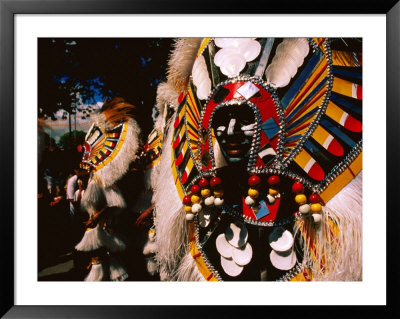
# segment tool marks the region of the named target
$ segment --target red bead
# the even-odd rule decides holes
[[[273,175],[269,177],[268,180],[269,185],[274,186],[272,185],[276,185],[280,183],[280,178],[278,176],[274,175]]]
[[[196,194],[200,192],[200,187],[197,185],[193,185],[190,190],[192,194]]]
[[[210,183],[211,187],[215,187],[221,184],[222,184],[222,180],[218,177],[213,177],[210,181]]]
[[[208,180],[204,178],[202,178],[199,182],[199,186],[203,188],[207,186],[208,186]]]
[[[317,194],[311,194],[309,197],[309,201],[312,203],[319,203],[320,199],[320,196]]]
[[[251,176],[248,180],[248,184],[251,186],[256,186],[260,184],[261,182],[261,178],[259,177],[260,176],[255,175]]]
[[[188,195],[184,196],[184,197],[182,201],[184,205],[191,205],[191,196]]]
[[[305,192],[304,191],[304,187],[302,183],[300,182],[295,182],[292,186],[292,188],[293,192],[297,194]]]

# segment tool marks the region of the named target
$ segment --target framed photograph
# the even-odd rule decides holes
[[[0,165],[3,184],[1,195],[2,237],[3,247],[0,314],[6,318],[121,317],[199,316],[228,314],[235,317],[246,312],[277,315],[283,310],[293,316],[304,311],[329,311],[338,315],[373,312],[386,318],[400,312],[395,309],[395,286],[394,259],[397,239],[394,235],[395,197],[398,154],[397,150],[399,89],[400,6],[396,0],[379,3],[372,1],[330,2],[282,5],[255,1],[243,9],[243,4],[206,3],[197,6],[177,2],[137,1],[0,1],[1,36],[0,59],[0,128],[2,133]],[[210,75],[212,88],[206,89],[193,66],[188,86],[194,96],[178,96],[179,105],[192,97],[195,104],[208,103],[211,90],[215,104],[209,113],[198,114],[197,125],[204,126],[204,145],[199,143],[204,176],[211,179],[219,166],[212,157],[217,144],[227,163],[241,151],[218,139],[237,122],[225,122],[226,117],[236,118],[232,112],[222,115],[224,108],[227,88],[241,81],[248,81],[238,92],[247,102],[252,120],[260,122],[269,142],[257,142],[256,154],[267,153],[268,144],[282,159],[290,144],[281,147],[269,134],[273,128],[250,98],[256,96],[295,95],[274,77],[273,68],[260,70],[274,89],[253,80],[263,58],[271,52],[287,66],[292,62],[278,51],[291,43],[286,38],[302,38],[316,56],[320,53],[330,61],[332,53],[322,44],[325,38],[338,39],[337,48],[359,47],[359,51],[351,56],[362,71],[360,75],[339,66],[340,78],[349,81],[354,77],[353,94],[362,97],[362,115],[357,113],[358,106],[343,102],[354,127],[362,121],[362,134],[349,135],[348,145],[362,145],[363,157],[348,151],[359,163],[348,171],[355,175],[362,170],[362,226],[361,279],[337,281],[327,277],[311,282],[279,282],[285,269],[283,253],[270,262],[283,272],[268,272],[269,281],[257,282],[248,270],[239,282],[227,282],[241,266],[234,268],[222,264],[215,267],[204,257],[202,268],[203,282],[196,282],[189,276],[177,281],[175,277],[142,277],[122,282],[105,281],[97,282],[84,281],[98,264],[98,258],[109,258],[110,253],[74,258],[69,250],[54,246],[64,241],[79,246],[80,241],[61,229],[71,220],[53,220],[54,209],[45,216],[40,214],[38,206],[38,173],[46,175],[40,164],[44,153],[39,152],[42,134],[38,132],[38,119],[49,150],[53,143],[70,152],[61,152],[58,157],[52,154],[52,161],[73,170],[82,184],[91,182],[77,173],[79,165],[82,171],[105,166],[117,156],[112,151],[124,152],[122,143],[130,131],[110,110],[114,95],[126,96],[133,105],[150,104],[146,111],[136,115],[146,136],[152,136],[152,121],[161,110],[156,108],[157,88],[171,73],[171,53],[179,45],[193,45],[187,41],[175,42],[177,38],[199,38],[196,58],[200,56]],[[238,59],[238,54],[216,38],[248,38],[245,65],[238,72],[217,61],[215,50],[226,51],[227,58]],[[188,193],[191,208],[186,217],[195,212],[195,190],[191,188],[201,180],[178,168],[173,169],[179,195],[184,204]],[[281,113],[302,121],[303,129],[314,124],[312,111],[303,109],[307,99],[297,105],[292,99]],[[261,208],[248,210],[256,215],[249,224],[269,225],[268,215],[274,202],[284,197],[271,186],[263,216]],[[90,90],[71,89],[61,61],[73,64],[78,56],[81,64],[74,72]],[[310,188],[305,200],[315,193],[322,194],[312,209],[317,212],[319,204],[333,197],[325,188],[301,177],[300,182]],[[76,231],[77,238],[97,226],[114,225],[110,218],[96,219],[99,209],[94,208],[85,227]],[[191,257],[195,259],[203,253],[198,242],[206,242],[213,234],[198,229],[193,231],[198,244],[192,247]],[[88,117],[99,109],[108,110],[106,128],[91,126]],[[55,100],[52,95],[80,91],[80,94],[64,97],[69,109],[60,104],[41,111],[42,103],[49,107]],[[105,87],[101,75],[91,80],[90,73],[99,68],[115,79],[116,87]],[[68,179],[64,171],[61,184],[51,182],[52,205],[58,205],[57,199]],[[249,179],[250,190],[242,205],[250,208],[259,192]],[[82,194],[78,189],[66,207],[76,213]],[[95,136],[106,135],[105,147],[93,156],[92,151],[97,150]],[[91,260],[86,274],[74,273],[73,264],[86,263]],[[296,173],[299,167],[308,173],[316,162],[290,165]],[[173,135],[180,137],[179,125],[190,126],[190,120],[179,121],[175,119]],[[99,175],[105,188],[116,189],[115,182]],[[283,276],[289,281],[300,274],[308,279],[304,268],[297,273]],[[222,198],[217,187],[212,186],[213,202]],[[250,78],[230,80],[245,69]],[[45,80],[54,77],[59,87],[53,89]],[[299,192],[293,188],[298,206],[304,205]],[[181,160],[177,150],[172,159],[178,167]],[[308,153],[313,154],[317,149],[308,141]],[[62,256],[54,263],[50,251]],[[340,140],[343,134],[334,130],[332,134]],[[292,84],[301,76],[289,75]],[[237,227],[227,222],[234,236]],[[304,74],[306,67],[299,64],[299,73]],[[310,61],[318,57],[305,53]],[[248,58],[256,50],[257,59]],[[295,136],[296,126],[287,136]],[[70,63],[64,57],[73,53]],[[169,122],[167,106],[164,121]],[[240,126],[244,131],[251,121]],[[217,242],[216,251],[223,256]],[[129,170],[134,171],[134,165],[130,162]],[[229,173],[220,173],[228,180]],[[128,56],[137,62],[130,64]],[[324,100],[324,90],[318,98]],[[268,179],[269,186],[276,182]],[[321,88],[309,85],[316,91]],[[313,72],[325,72],[316,68]]]

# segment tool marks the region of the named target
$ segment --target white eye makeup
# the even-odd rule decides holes
[[[256,123],[254,123],[244,126],[242,126],[241,129],[243,131],[244,135],[248,136],[252,136],[254,134],[254,130],[256,126]]]
[[[224,126],[219,126],[216,130],[216,134],[217,136],[221,136],[224,132],[226,129],[226,127]]]

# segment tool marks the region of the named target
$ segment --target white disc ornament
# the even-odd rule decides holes
[[[290,252],[283,253],[279,253],[274,250],[272,250],[270,254],[270,259],[273,266],[278,269],[283,270],[289,270],[295,266],[297,260],[295,252],[292,250],[288,251]]]
[[[291,249],[294,243],[294,238],[290,231],[283,229],[285,228],[279,227],[277,227],[270,233],[269,238],[269,243],[272,249],[278,252],[285,252]]]
[[[216,248],[220,255],[226,258],[232,258],[232,252],[233,248],[227,241],[225,237],[225,234],[221,234],[217,237],[216,242]]]
[[[190,213],[187,213],[185,217],[187,221],[193,221],[194,217],[194,214]]]
[[[221,265],[226,274],[232,277],[236,277],[237,276],[243,271],[243,267],[241,266],[240,266],[233,261],[233,259],[228,259],[221,256]]]
[[[232,258],[237,265],[243,266],[247,265],[251,261],[253,253],[252,247],[248,242],[244,247],[240,248],[233,248],[232,251]]]
[[[233,246],[237,248],[244,246],[247,242],[248,236],[248,232],[244,224],[238,223],[231,223],[227,230],[226,229],[225,235],[228,242]]]

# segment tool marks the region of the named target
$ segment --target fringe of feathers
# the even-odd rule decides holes
[[[154,170],[151,177],[153,185],[153,201],[155,204],[155,210],[156,242],[158,249],[156,257],[157,261],[160,266],[160,276],[161,280],[177,280],[176,272],[183,257],[188,252],[187,239],[187,226],[185,218],[185,213],[181,201],[177,192],[171,170],[171,158],[170,153],[171,149],[172,129],[170,129],[162,151],[163,155],[160,162]]]
[[[84,236],[81,240],[75,247],[76,250],[86,252],[93,251],[102,247],[107,248],[111,252],[120,252],[126,250],[126,244],[121,239],[114,235],[109,234],[108,232],[104,230],[98,225],[96,227],[85,232]]]
[[[304,253],[304,262],[311,268],[313,281],[358,281],[362,280],[362,172],[355,178],[327,203],[322,212],[322,219],[319,225],[313,225],[312,220],[304,219],[295,224],[294,233],[302,232],[303,236],[301,236]]]

